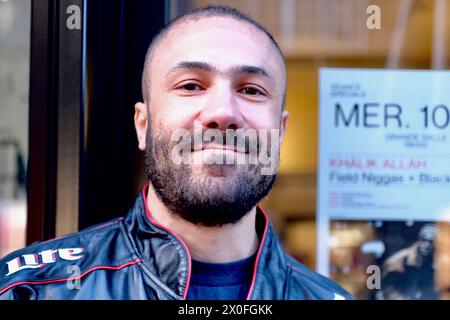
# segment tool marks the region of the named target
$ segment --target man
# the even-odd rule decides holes
[[[286,88],[286,73],[284,61],[278,45],[264,28],[238,11],[227,7],[209,7],[195,10],[173,21],[152,41],[145,63],[142,86],[144,102],[135,105],[135,125],[140,149],[146,153],[146,167],[149,183],[142,191],[127,216],[57,240],[41,243],[11,254],[0,262],[0,299],[19,299],[344,299],[352,297],[335,283],[308,269],[285,254],[275,235],[266,215],[257,204],[269,191],[274,181],[278,162],[279,148],[284,136],[288,114],[283,108]],[[236,162],[237,157],[246,161]]]
[[[435,300],[439,298],[435,283],[434,256],[435,249],[434,242],[439,232],[438,227],[434,224],[425,224],[421,229],[418,236],[418,240],[408,247],[397,252],[387,259],[383,265],[382,289],[384,298],[390,300]]]

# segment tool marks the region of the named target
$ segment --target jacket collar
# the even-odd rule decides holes
[[[187,246],[179,236],[172,231],[157,223],[152,217],[147,205],[147,196],[148,184],[146,184],[137,198],[129,216],[125,223],[133,241],[135,249],[143,262],[143,267],[150,277],[172,296],[178,299],[186,299],[189,288],[191,272],[191,257]],[[260,244],[256,256],[252,280],[247,299],[262,299],[269,296],[281,298],[285,290],[286,276],[285,268],[286,264],[284,252],[273,231],[272,226],[264,210],[257,205],[256,230],[260,239]]]

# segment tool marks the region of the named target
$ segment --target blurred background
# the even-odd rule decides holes
[[[286,58],[288,80],[286,108],[290,113],[288,131],[282,148],[280,171],[274,188],[262,204],[268,212],[287,251],[306,266],[315,269],[317,245],[321,245],[316,233],[316,183],[318,152],[318,70],[322,67],[380,68],[447,70],[450,52],[450,1],[446,0],[188,0],[153,1],[135,0],[0,0],[0,257],[28,244],[72,232],[125,213],[132,203],[135,195],[145,182],[133,126],[133,104],[140,99],[140,78],[145,51],[152,38],[165,22],[190,9],[210,4],[223,4],[235,7],[249,14],[267,28],[279,43]],[[331,224],[330,232],[336,241],[330,252],[330,275],[359,298],[366,299],[386,298],[366,288],[366,266],[384,261],[388,244],[397,243],[398,250],[411,246],[424,223],[407,221],[387,222],[377,221],[355,222],[337,221]],[[450,228],[448,223],[441,222],[439,239],[435,239],[439,264],[435,277],[439,292],[436,298],[450,299]],[[381,7],[382,27],[379,31],[366,28],[367,8],[372,3]],[[71,30],[66,27],[67,7],[74,4],[82,10],[82,28]],[[365,253],[363,248],[375,242],[376,246],[384,248],[379,255]]]

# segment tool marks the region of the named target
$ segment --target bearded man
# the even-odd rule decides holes
[[[34,245],[11,254],[0,261],[0,299],[223,299],[232,300],[255,299],[345,299],[353,297],[332,281],[303,266],[284,252],[265,213],[257,203],[268,194],[276,177],[280,146],[285,135],[288,113],[284,108],[286,85],[286,68],[280,48],[268,31],[251,18],[232,8],[220,6],[210,6],[191,11],[168,24],[155,38],[148,49],[142,80],[143,102],[136,103],[134,119],[139,147],[146,155],[145,167],[149,182],[138,196],[133,207],[125,217],[58,239]],[[75,277],[68,270],[79,270]]]

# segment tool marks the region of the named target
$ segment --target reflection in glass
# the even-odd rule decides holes
[[[30,34],[31,0],[1,0],[0,5],[0,148],[0,258],[12,251],[25,246],[26,208],[26,166],[28,155],[28,107],[29,73]]]

